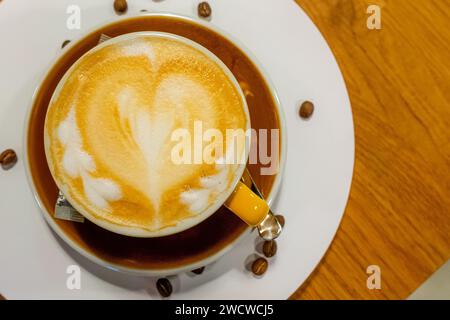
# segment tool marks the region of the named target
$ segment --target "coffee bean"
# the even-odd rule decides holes
[[[160,278],[159,280],[158,278],[156,285],[157,285],[157,289],[161,296],[164,297],[169,297],[172,293],[172,286],[170,282],[167,278]]]
[[[284,227],[285,223],[285,219],[283,215],[277,215],[275,216],[278,222],[279,222],[282,227]]]
[[[7,149],[0,154],[0,161],[1,165],[4,170],[8,170],[14,166],[17,162],[18,159],[16,154],[14,150],[10,149]]]
[[[62,43],[61,48],[63,48],[72,41],[68,40],[66,40]]]
[[[264,258],[260,257],[253,262],[252,267],[252,271],[255,275],[259,276],[263,275],[266,271],[268,267],[268,261]]]
[[[306,119],[310,118],[312,115],[314,111],[314,105],[312,102],[308,101],[304,101],[301,105],[299,110],[299,114],[301,118]]]
[[[198,275],[203,273],[205,269],[205,267],[200,267],[202,268],[199,268],[191,271],[194,273]]]
[[[269,241],[265,241],[263,247],[263,252],[265,256],[269,258],[275,256],[275,255],[277,251],[277,244],[275,240],[271,240]]]
[[[127,2],[126,0],[115,0],[114,3],[114,8],[117,14],[124,14],[127,10],[128,7]]]
[[[198,6],[198,14],[200,17],[207,18],[211,16],[212,11],[211,7],[208,2],[200,2]]]

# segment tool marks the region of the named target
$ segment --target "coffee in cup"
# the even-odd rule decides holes
[[[212,148],[208,161],[204,161],[204,144],[196,145],[196,126],[201,125],[202,131],[216,130],[225,138],[229,130],[245,131],[250,125],[246,102],[237,82],[221,61],[204,48],[187,39],[164,33],[135,33],[110,40],[83,55],[69,70],[59,84],[51,100],[45,123],[45,150],[50,170],[58,186],[75,208],[91,220],[104,227],[137,236],[172,233],[186,228],[215,211],[232,192],[242,174],[247,154],[245,143],[232,143],[227,139],[221,142],[223,148]],[[182,163],[173,159],[179,143],[174,137],[178,131],[187,134],[194,142],[190,149],[184,149],[176,156],[189,160]],[[200,153],[201,160],[196,162],[195,155]],[[233,161],[225,161],[231,154]]]

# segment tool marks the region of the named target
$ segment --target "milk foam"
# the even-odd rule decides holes
[[[192,131],[194,122],[200,121],[205,129],[216,128],[225,135],[226,129],[246,128],[247,120],[240,96],[230,79],[216,63],[196,49],[176,40],[141,37],[104,47],[81,58],[69,75],[59,94],[53,98],[46,118],[46,151],[52,173],[62,189],[89,214],[115,224],[141,228],[147,230],[158,230],[175,225],[208,209],[222,193],[231,188],[238,166],[225,164],[221,157],[212,164],[176,165],[170,158],[173,143],[170,138],[173,131],[182,127]]]
[[[119,92],[118,101],[120,120],[123,125],[126,121],[131,129],[133,139],[137,143],[146,163],[147,172],[147,176],[142,178],[149,180],[148,188],[144,191],[154,204],[155,211],[159,211],[159,204],[162,190],[158,187],[164,178],[161,174],[165,171],[160,169],[164,164],[162,160],[159,156],[159,153],[162,148],[163,144],[167,142],[170,133],[173,127],[173,119],[171,115],[160,113],[151,114],[148,110],[135,105],[139,103],[134,95],[133,91],[127,88]]]
[[[222,192],[226,189],[227,185],[227,176],[229,172],[230,167],[226,165],[217,163],[216,168],[219,172],[215,175],[205,176],[200,178],[200,188],[192,189],[181,193],[180,197],[183,203],[189,206],[190,210],[193,212],[200,212],[207,208],[208,202],[213,193],[218,194]]]
[[[58,129],[58,137],[60,141],[65,147],[64,154],[62,160],[62,165],[66,172],[73,178],[81,177],[83,184],[84,190],[88,199],[97,207],[103,209],[108,209],[108,201],[118,201],[121,197],[121,191],[119,186],[109,179],[103,178],[93,178],[90,173],[95,171],[95,164],[91,156],[84,151],[81,146],[81,137],[76,122],[74,109],[72,106],[66,119],[62,121]]]
[[[137,40],[131,45],[124,45],[122,48],[122,52],[124,56],[144,56],[148,58],[148,59],[151,64],[155,63],[156,57],[153,47],[149,43],[144,41]]]

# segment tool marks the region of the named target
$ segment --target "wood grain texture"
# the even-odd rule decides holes
[[[350,96],[355,124],[356,152],[354,176],[349,200],[341,226],[327,254],[311,276],[290,298],[300,299],[405,299],[450,256],[450,0],[384,0],[320,0],[295,0],[316,24],[330,45],[342,70]],[[368,30],[366,23],[368,16],[366,10],[369,4],[379,4],[382,9],[382,30]],[[366,268],[370,265],[380,265],[382,281],[382,290],[368,290]]]

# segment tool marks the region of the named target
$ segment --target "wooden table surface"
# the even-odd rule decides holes
[[[450,0],[319,0],[296,0],[321,31],[332,49],[343,73],[351,100],[356,134],[356,154],[354,174],[349,200],[342,223],[327,254],[311,276],[291,297],[297,299],[405,299],[450,257]],[[366,25],[367,8],[371,3],[381,6],[381,30],[369,30]],[[367,278],[366,269],[368,265],[378,265],[381,269],[381,290],[369,290],[366,285]]]

